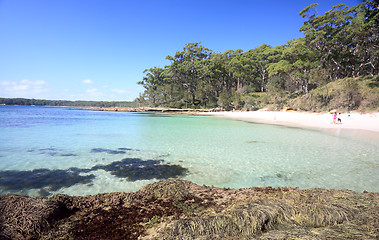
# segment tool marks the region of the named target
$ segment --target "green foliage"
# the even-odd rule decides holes
[[[150,219],[147,219],[147,223],[146,224],[148,228],[149,228],[153,227],[161,222],[161,217],[156,215],[154,216]]]
[[[166,59],[172,62],[169,68],[169,74],[172,79],[178,86],[183,88],[189,93],[192,106],[196,106],[196,98],[195,93],[197,89],[199,83],[205,76],[205,71],[204,67],[206,63],[206,59],[209,58],[209,54],[210,50],[204,47],[198,43],[187,43],[184,48],[182,52],[178,52],[173,56],[167,56]]]
[[[229,110],[230,110],[231,105],[230,107],[231,100],[229,96],[226,91],[224,91],[219,95],[218,102],[217,101],[218,105],[219,106],[224,109]]]
[[[377,102],[375,89],[364,89],[353,81],[337,82],[343,85],[340,92],[334,92],[329,84],[339,79],[368,76],[377,76],[379,72],[379,10],[377,1],[367,1],[351,8],[343,4],[336,5],[329,11],[322,15],[317,15],[316,4],[312,4],[300,12],[300,16],[306,19],[300,30],[304,33],[305,37],[289,41],[284,45],[273,47],[265,44],[245,52],[240,49],[227,51],[223,53],[216,52],[204,47],[199,43],[187,43],[182,51],[178,51],[175,55],[165,57],[172,63],[163,69],[155,67],[145,70],[143,80],[137,83],[144,86],[146,90],[137,100],[141,104],[152,106],[172,107],[211,108],[219,107],[227,110],[236,109],[254,109],[268,105],[277,109],[294,102],[302,109],[313,110],[318,110],[330,107],[354,109],[360,107],[376,108]],[[257,100],[250,93],[266,93]],[[309,93],[318,88],[321,94]],[[296,96],[300,96],[298,100],[293,100]]]
[[[327,111],[333,109],[338,109],[342,111],[361,110],[367,109],[375,111],[379,110],[379,91],[378,76],[373,77],[367,76],[368,77],[352,78],[346,78],[337,80],[326,85],[312,90],[309,95],[301,96],[291,101],[290,105],[301,110],[314,111]],[[326,94],[328,94],[328,98],[325,98]]]
[[[264,105],[264,98],[266,97],[267,93],[257,92],[258,93],[249,94],[249,95],[245,97],[245,103],[243,109],[246,110],[252,111],[257,110],[263,107]]]
[[[312,5],[299,12],[301,16],[308,19],[299,30],[304,32],[307,46],[312,50],[316,52],[323,68],[327,69],[333,79],[348,77],[355,77],[361,75],[376,75],[379,73],[378,68],[378,46],[379,40],[378,21],[379,13],[377,1],[366,1],[366,2],[350,8],[343,4],[337,5],[323,15],[317,16],[313,13],[316,5]]]

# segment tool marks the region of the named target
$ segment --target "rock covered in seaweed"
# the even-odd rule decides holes
[[[347,190],[308,189],[302,190],[291,188],[269,188],[227,189],[197,185],[188,181],[171,179],[151,184],[134,193],[110,193],[76,197],[59,194],[50,198],[40,197],[30,197],[8,194],[0,197],[0,239],[167,239],[326,239],[374,239],[379,236],[379,194],[362,194]]]

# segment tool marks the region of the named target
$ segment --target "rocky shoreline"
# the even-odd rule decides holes
[[[257,187],[242,189],[228,189],[197,185],[188,181],[174,179],[170,179],[151,184],[134,193],[108,193],[86,196],[71,196],[60,194],[49,197],[32,197],[10,194],[0,196],[0,239],[377,239],[379,235],[379,193],[358,193],[350,190],[318,189],[301,190],[287,187],[283,188]]]

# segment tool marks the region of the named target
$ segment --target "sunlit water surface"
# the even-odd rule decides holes
[[[81,111],[73,111],[66,108],[22,106],[0,106],[0,195],[10,192],[31,195],[50,195],[56,193],[63,193],[73,195],[83,195],[117,191],[135,191],[147,184],[164,178],[175,177],[192,181],[198,184],[213,185],[218,187],[241,188],[256,186],[270,186],[274,187],[287,186],[303,188],[332,188],[379,192],[379,140],[359,138],[320,131],[244,122],[221,118],[163,114]]]

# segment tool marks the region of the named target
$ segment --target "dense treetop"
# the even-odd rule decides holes
[[[199,43],[189,43],[185,45],[182,51],[177,51],[175,55],[165,57],[172,63],[168,66],[145,69],[143,79],[137,83],[144,86],[145,90],[136,101],[151,106],[208,108],[219,107],[226,109],[253,109],[259,107],[262,101],[284,105],[289,98],[309,96],[312,89],[324,87],[326,92],[322,96],[323,105],[327,107],[332,99],[329,95],[328,84],[338,79],[370,76],[375,78],[379,73],[379,9],[377,0],[370,0],[353,7],[340,4],[335,6],[329,11],[322,15],[316,15],[317,4],[312,4],[298,14],[305,19],[304,25],[299,29],[305,34],[303,38],[289,41],[283,45],[275,47],[265,44],[245,52],[240,49],[227,51],[223,53],[213,51],[203,46]],[[374,100],[374,105],[379,103],[379,99]],[[350,108],[357,107],[350,104]]]

